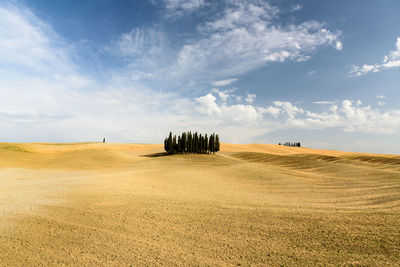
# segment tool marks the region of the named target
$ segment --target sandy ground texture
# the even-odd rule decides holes
[[[163,155],[161,145],[90,143],[62,144],[20,144],[0,143],[0,266],[43,265],[116,266],[171,265],[200,266],[278,266],[343,265],[400,266],[400,156],[351,153],[347,152],[284,147],[275,145],[244,145],[222,144],[221,151],[215,155]]]

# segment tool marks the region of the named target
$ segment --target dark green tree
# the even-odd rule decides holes
[[[208,145],[208,137],[206,133],[204,139],[205,139],[204,142],[205,153],[208,153],[209,146]]]
[[[187,152],[190,153],[192,152],[192,135],[190,131],[188,134],[188,142],[187,146],[188,148]]]
[[[199,153],[203,153],[203,147],[204,139],[201,133],[199,136]]]
[[[173,145],[173,143],[172,132],[170,132],[167,142],[167,151],[168,153],[172,153]]]
[[[177,150],[177,144],[176,135],[174,135],[172,143],[172,153],[176,152]]]
[[[219,136],[214,133],[209,136],[209,138],[207,134],[203,135],[196,132],[192,133],[193,132],[183,132],[180,136],[172,135],[172,132],[170,132],[168,137],[164,139],[164,150],[171,154],[176,153],[199,153],[203,154],[214,153],[220,150],[219,143]],[[290,145],[299,146],[299,143],[287,143]]]
[[[187,141],[186,133],[184,132],[182,133],[181,142],[181,152],[186,153],[186,139]]]
[[[220,149],[219,137],[217,133],[215,140],[215,152],[218,152]]]
[[[193,153],[198,153],[198,136],[197,132],[195,132],[194,137],[194,146]]]
[[[182,152],[181,149],[181,142],[182,144],[181,138],[182,137],[178,136],[177,147],[177,152],[180,152],[178,153]]]
[[[214,151],[214,138],[212,133],[209,138],[209,149],[210,153],[213,153]]]

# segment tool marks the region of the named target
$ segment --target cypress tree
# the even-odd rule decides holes
[[[189,132],[188,137],[188,153],[190,153],[193,151],[191,150],[192,144],[192,136],[191,132]]]
[[[218,152],[220,149],[219,137],[217,133],[216,138],[215,152]]]
[[[205,153],[208,154],[208,137],[206,133],[205,136],[204,140],[205,138],[204,143]]]
[[[168,147],[167,151],[168,153],[172,153],[173,142],[172,137],[172,132],[170,132],[167,143],[167,149]]]
[[[192,140],[192,152],[190,153],[195,153],[195,147],[196,139],[195,141],[196,137],[195,133],[193,133]]]
[[[181,142],[181,150],[184,154],[186,151],[186,133],[184,132],[182,133]]]
[[[213,134],[211,134],[209,140],[209,149],[210,153],[213,153],[214,151],[214,139]]]
[[[173,135],[171,131],[168,137],[164,139],[164,150],[170,154],[179,153],[193,153],[206,154],[218,152],[220,149],[219,136],[214,133],[209,136],[206,134],[203,135],[196,132],[193,133],[189,131],[190,132],[182,132],[181,136]],[[300,146],[300,143],[296,142],[289,142],[284,145],[293,146]]]
[[[202,153],[203,149],[203,137],[201,133],[199,136],[199,153]]]
[[[193,153],[193,148],[194,140],[194,136],[191,132],[190,134],[191,136],[190,149],[190,153]]]
[[[172,153],[173,153],[178,150],[177,149],[176,135],[174,135],[172,143]]]
[[[198,152],[198,137],[197,132],[195,132],[194,137],[194,145],[193,152],[196,153]]]

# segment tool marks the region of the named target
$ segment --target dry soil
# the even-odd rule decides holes
[[[41,265],[69,265],[122,266],[137,265],[244,266],[347,265],[400,266],[400,156],[367,154],[265,145],[244,145],[222,144],[221,151],[214,155],[163,155],[161,145],[84,143],[70,144],[20,144],[0,143],[0,266]]]

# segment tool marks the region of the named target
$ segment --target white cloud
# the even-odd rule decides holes
[[[166,103],[171,102],[177,95],[155,92],[129,76],[122,76],[118,73],[107,73],[105,82],[96,82],[87,74],[79,68],[79,64],[74,62],[75,52],[70,46],[45,23],[23,6],[0,4],[0,95],[0,122],[2,126],[2,133],[10,141],[76,141],[95,140],[101,136],[107,136],[110,140],[127,141],[132,141],[134,136],[144,142],[154,140],[161,133],[169,128],[177,118],[175,114],[181,105],[185,105],[186,101],[183,97],[178,104],[170,108]],[[156,130],[151,134],[145,135],[132,125],[140,125],[144,128]],[[134,44],[140,44],[142,39],[138,37]],[[135,50],[130,50],[128,55],[133,55]],[[182,114],[181,120],[188,119]],[[169,107],[166,113],[165,107]]]
[[[343,49],[343,45],[341,41],[337,41],[335,46],[337,50],[341,51]]]
[[[308,75],[313,75],[317,72],[314,70],[312,70],[308,72]]]
[[[230,78],[232,79],[228,79],[216,81],[211,84],[214,86],[226,86],[230,85],[238,80],[238,78]]]
[[[218,96],[220,97],[222,101],[226,102],[229,96],[230,95],[224,92],[218,92]]]
[[[210,93],[206,95],[199,97],[195,99],[198,104],[200,104],[198,107],[199,112],[211,116],[217,116],[213,117],[221,123],[237,123],[252,124],[262,119],[262,112],[258,111],[256,108],[251,105],[236,104],[232,105],[225,105],[227,104],[218,105],[216,102],[216,97]]]
[[[199,111],[200,109],[200,111],[209,115],[217,114],[217,115],[221,112],[219,107],[215,101],[216,101],[216,97],[210,93],[206,95],[198,98],[196,100],[200,105]]]
[[[383,95],[377,95],[376,98],[381,100],[377,102],[377,105],[380,106],[384,106],[386,103],[383,101],[387,98]]]
[[[337,103],[334,101],[316,101],[314,102],[313,103],[313,104],[324,105],[331,105]]]
[[[195,10],[204,5],[204,0],[166,0],[166,8],[169,9],[175,10],[180,9],[187,11],[191,11]]]
[[[382,101],[378,101],[377,104],[379,106],[384,106],[386,103]]]
[[[293,12],[303,9],[301,8],[303,7],[299,4],[297,4],[295,5],[291,8],[292,13]]]
[[[373,72],[378,72],[392,68],[399,67],[400,67],[400,37],[397,38],[396,46],[396,50],[390,51],[389,55],[384,57],[383,61],[380,63],[372,65],[367,64],[363,64],[361,67],[356,65],[352,66],[352,68],[350,72],[350,76],[361,76],[368,73]]]
[[[360,100],[357,101],[345,100],[341,102],[340,106],[334,104],[329,106],[329,111],[317,112],[304,109],[286,101],[274,101],[272,106],[256,106],[251,104],[243,105],[227,105],[224,103],[218,104],[214,95],[208,94],[195,100],[201,105],[197,108],[201,114],[207,115],[209,120],[214,120],[215,125],[220,125],[242,123],[255,129],[260,129],[269,124],[270,130],[285,129],[336,129],[348,132],[358,132],[382,134],[394,134],[400,131],[400,110],[390,110],[382,112],[378,109],[373,109],[369,105],[363,106]]]
[[[248,93],[245,99],[245,102],[250,103],[248,104],[252,104],[255,100],[256,96],[257,95]]]
[[[114,45],[118,53],[123,56],[136,57],[147,55],[151,55],[158,54],[162,52],[166,42],[166,38],[164,34],[160,31],[150,28],[134,28],[127,33],[123,33]]]
[[[280,108],[282,112],[286,113],[289,117],[290,118],[292,119],[298,114],[304,113],[304,110],[293,105],[289,102],[275,101],[273,103],[275,106]]]
[[[338,106],[336,105],[331,105],[329,108],[330,111],[334,113],[336,113],[338,109]]]
[[[73,53],[59,36],[47,25],[43,23],[29,10],[23,7],[9,4],[0,4],[0,71],[6,78],[17,70],[19,75],[27,75],[31,77],[45,77],[53,82],[63,80],[68,76],[67,85],[82,87],[89,84],[91,80],[79,74],[76,66],[70,60],[69,55]]]
[[[364,65],[360,67],[358,66],[352,66],[352,70],[350,72],[350,77],[353,76],[360,76],[370,72],[379,72],[380,70],[380,65],[370,65],[364,64]]]
[[[168,18],[177,18],[184,15],[189,14],[197,10],[205,5],[205,1],[203,0],[150,0],[153,4],[157,4],[161,3],[165,8],[164,13]]]
[[[392,110],[382,113],[377,109],[373,109],[369,106],[361,106],[361,102],[357,105],[353,105],[353,102],[349,100],[344,100],[341,104],[341,108],[339,109],[334,105],[330,113],[314,113],[307,111],[306,118],[297,118],[293,121],[294,125],[300,126],[304,128],[338,128],[350,132],[362,132],[390,134],[394,134],[400,130],[400,110]]]
[[[323,27],[323,24],[315,21],[309,21],[299,24],[291,24],[284,26],[274,24],[274,19],[279,17],[279,9],[261,1],[252,2],[246,1],[233,1],[217,18],[201,24],[197,27],[202,38],[190,40],[180,49],[176,64],[172,66],[174,75],[184,78],[208,79],[212,78],[216,79],[243,74],[253,69],[259,68],[270,62],[282,62],[287,60],[302,61],[309,59],[318,47],[329,45],[335,48],[342,32],[332,32]]]
[[[261,107],[257,109],[259,110],[259,111],[264,114],[265,113],[270,115],[274,117],[275,118],[276,118],[280,115],[281,111],[281,109],[277,107],[271,106],[270,106],[266,108]]]
[[[335,47],[340,38],[341,31],[332,32],[325,28],[323,24],[315,21],[309,21],[299,24],[277,25],[276,21],[280,15],[280,10],[276,7],[262,1],[234,1],[226,0],[219,7],[224,7],[221,12],[199,23],[189,37],[183,35],[178,44],[167,37],[174,38],[155,28],[135,28],[123,34],[105,49],[118,55],[126,61],[126,68],[122,71],[138,80],[150,80],[154,84],[158,82],[155,87],[162,89],[185,87],[185,90],[191,90],[200,85],[211,84],[215,86],[227,86],[238,80],[237,76],[245,74],[249,71],[259,68],[270,62],[282,62],[288,60],[303,61],[309,59],[320,46],[330,46]],[[175,1],[163,2],[166,9],[171,11],[180,10],[184,7],[190,11],[189,7],[216,6],[216,4],[200,1]],[[160,2],[154,0],[155,4]]]
[[[212,93],[216,93],[220,99],[224,102],[226,102],[227,101],[229,97],[237,97],[231,93],[237,89],[235,88],[234,88],[227,90],[219,90],[218,88],[214,88],[213,90],[212,88]]]

